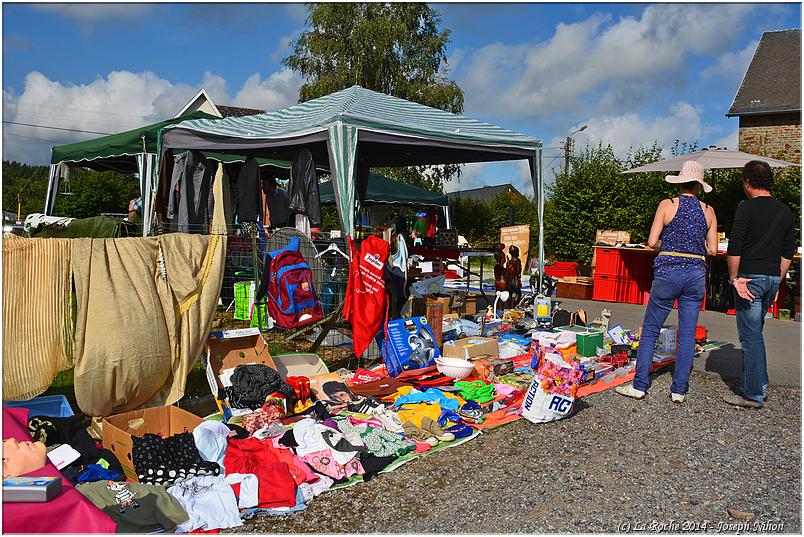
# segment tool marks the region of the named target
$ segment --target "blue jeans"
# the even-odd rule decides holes
[[[649,386],[649,376],[652,366],[656,342],[663,324],[672,310],[676,299],[678,302],[678,329],[677,338],[678,346],[671,388],[674,393],[685,394],[688,389],[689,377],[693,366],[696,326],[701,304],[706,292],[706,272],[699,270],[672,270],[666,273],[659,274],[654,277],[649,300],[643,321],[642,330],[637,355],[636,371],[633,383],[634,389],[646,391]]]
[[[741,391],[744,398],[757,402],[762,404],[768,385],[768,378],[766,356],[763,334],[765,314],[773,302],[780,284],[780,277],[776,276],[749,274],[739,274],[738,277],[751,279],[747,286],[755,298],[751,301],[744,299],[734,292],[737,327],[742,349],[743,363],[741,381]]]

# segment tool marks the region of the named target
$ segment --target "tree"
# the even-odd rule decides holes
[[[591,261],[596,229],[610,229],[630,231],[633,242],[646,242],[656,208],[661,200],[677,195],[677,187],[664,181],[666,172],[623,174],[624,170],[660,160],[662,152],[659,146],[630,150],[623,159],[618,159],[610,145],[601,144],[596,147],[588,147],[580,154],[572,158],[572,169],[568,176],[560,172],[548,190],[548,199],[545,205],[545,248],[550,259],[577,261],[586,265]],[[718,231],[730,233],[737,204],[745,198],[740,170],[710,170],[707,179],[715,188],[711,193],[701,193],[700,199],[714,207],[718,221]],[[800,167],[774,170],[775,183],[772,194],[790,206],[795,218],[796,233],[800,233],[801,211],[801,174]],[[677,141],[670,151],[675,155],[696,151],[696,145]]]
[[[139,195],[139,185],[137,181],[115,172],[102,172],[80,168],[73,169],[70,183],[71,195],[57,195],[53,215],[81,218],[97,216],[103,213],[126,213],[129,201]],[[20,194],[22,215],[43,211],[47,189],[48,171],[47,166],[31,166],[14,162],[3,161],[3,210],[17,212],[17,194]]]
[[[441,19],[437,11],[423,3],[323,3],[308,5],[307,24],[311,29],[302,33],[294,43],[292,54],[283,59],[283,65],[298,73],[305,81],[299,91],[299,102],[305,102],[355,85],[454,113],[462,113],[464,101],[463,93],[456,83],[445,76],[448,70],[446,47],[451,32],[447,29],[440,29]],[[442,191],[444,182],[459,173],[459,167],[455,164],[435,167],[381,168],[376,172],[431,190]]]

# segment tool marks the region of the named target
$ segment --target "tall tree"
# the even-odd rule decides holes
[[[282,60],[284,65],[298,73],[305,81],[299,92],[300,103],[356,85],[454,113],[463,112],[463,92],[454,81],[447,78],[448,67],[446,51],[450,30],[440,28],[441,20],[439,13],[424,3],[322,3],[308,5],[307,24],[311,29],[302,33],[293,45],[293,53]],[[444,182],[460,172],[457,164],[433,167],[383,168],[377,172],[432,190],[442,191]]]

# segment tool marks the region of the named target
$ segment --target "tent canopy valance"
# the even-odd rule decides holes
[[[226,118],[219,120],[199,119],[165,127],[161,132],[161,151],[172,148],[218,151],[291,161],[301,148],[309,148],[316,163],[328,161],[341,227],[347,235],[354,235],[356,214],[360,207],[358,200],[365,200],[370,167],[447,164],[528,159],[540,220],[539,258],[543,260],[543,185],[541,165],[542,141],[537,139],[494,125],[356,86],[284,109],[251,116]]]
[[[447,207],[449,203],[448,197],[443,194],[436,193],[374,173],[369,173],[369,179],[364,201],[365,206],[377,204],[408,206],[437,207]],[[319,183],[320,203],[325,204],[335,204],[335,198],[332,181]]]
[[[199,111],[123,132],[80,142],[52,147],[51,166],[44,214],[52,213],[58,191],[58,184],[61,178],[58,166],[63,165],[87,168],[99,171],[113,171],[127,175],[138,174],[140,179],[140,192],[144,199],[143,230],[145,235],[150,228],[152,204],[150,200],[153,184],[159,132],[164,127],[187,120],[200,119],[215,121],[221,118]],[[279,175],[285,176],[289,174],[291,162],[258,158],[259,167],[271,167]],[[247,157],[240,155],[203,151],[205,157],[224,163],[244,162]]]
[[[218,117],[200,111],[127,131],[80,142],[52,147],[51,164],[65,162],[78,166],[103,171],[111,170],[127,174],[139,173],[136,158],[138,154],[146,153],[157,154],[157,137],[160,129],[172,124],[191,119],[203,119],[214,120]]]

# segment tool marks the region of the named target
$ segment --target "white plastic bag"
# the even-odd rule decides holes
[[[572,413],[575,399],[567,396],[547,393],[542,389],[541,384],[537,376],[531,384],[525,395],[521,410],[521,416],[533,423],[545,423],[558,420],[567,417]]]

